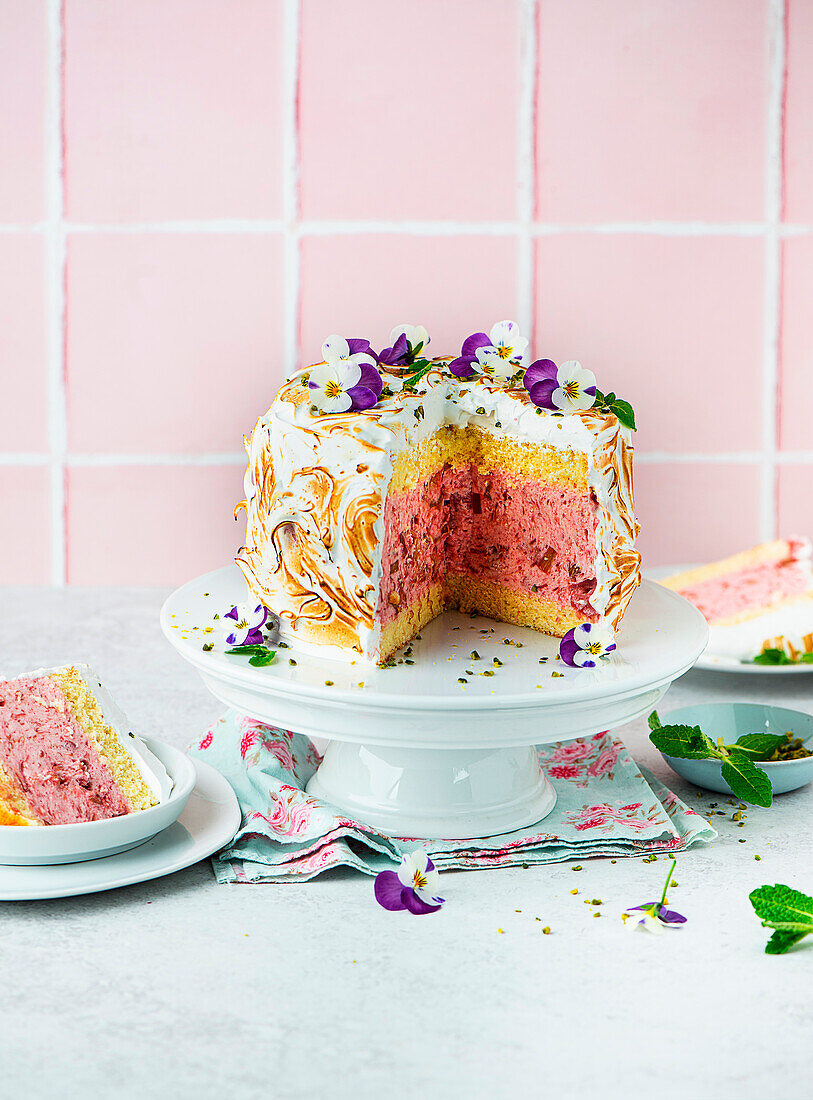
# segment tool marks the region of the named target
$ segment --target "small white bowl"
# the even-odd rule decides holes
[[[164,765],[173,781],[173,788],[168,800],[148,809],[105,820],[50,826],[0,826],[0,864],[22,866],[65,864],[86,861],[126,851],[146,842],[175,822],[182,812],[195,786],[196,774],[194,762],[183,752],[154,739],[144,738],[145,743]]]
[[[782,734],[789,730],[802,739],[807,750],[813,750],[813,716],[807,713],[785,708],[761,704],[743,703],[714,703],[685,706],[662,716],[664,724],[698,725],[715,744],[720,736],[726,745],[734,744],[738,737],[745,734],[758,732]],[[719,759],[680,759],[661,753],[664,759],[674,771],[693,785],[723,794],[734,794],[721,775],[722,765]],[[800,788],[813,780],[813,756],[791,760],[781,761],[754,761],[769,777],[774,795],[786,793]]]

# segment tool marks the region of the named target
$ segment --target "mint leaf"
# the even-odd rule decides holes
[[[748,896],[757,915],[766,925],[777,926],[809,927],[813,933],[813,898],[786,885],[780,884],[766,885],[754,889]]]
[[[611,408],[622,425],[632,430],[636,430],[635,416],[633,408],[628,402],[618,399],[612,403]]]
[[[249,664],[256,667],[263,667],[269,665],[275,660],[276,654],[274,650],[267,650],[263,653],[256,654],[250,657]]]
[[[772,666],[785,665],[789,665],[793,663],[783,649],[769,647],[764,649],[753,659],[753,663]]]
[[[811,932],[813,932],[813,927],[809,931],[791,932],[779,929],[774,931],[765,948],[765,953],[772,954],[784,954],[793,946]]]
[[[732,751],[731,755],[722,762],[721,776],[729,786],[734,796],[747,802],[768,808],[772,803],[773,794],[770,780],[767,774],[739,752]]]
[[[758,760],[768,760],[773,753],[785,739],[783,736],[764,733],[754,733],[741,736],[730,749],[746,755],[751,759]]]
[[[799,661],[801,663],[813,663],[813,652],[805,652],[800,654]]]
[[[764,885],[752,891],[749,897],[756,914],[761,919],[763,926],[772,927],[774,931],[765,949],[768,954],[783,954],[808,934],[813,933],[813,898],[782,884],[773,885]]]
[[[657,711],[653,711],[648,718],[648,725],[650,730],[653,731],[662,728],[662,724],[659,718]]]
[[[248,656],[248,655],[265,653],[267,651],[267,647],[263,645],[244,645],[224,651],[230,655]]]
[[[716,755],[714,746],[698,726],[676,725],[667,725],[654,729],[650,734],[650,740],[661,752],[673,757],[684,759],[698,759]]]

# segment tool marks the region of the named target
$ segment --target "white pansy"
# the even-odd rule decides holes
[[[626,922],[628,928],[634,931],[647,931],[654,934],[662,934],[667,926],[655,916],[648,912],[637,910],[628,912],[632,919]]]
[[[403,856],[397,872],[398,878],[403,886],[411,888],[422,902],[429,905],[440,905],[443,899],[436,896],[439,884],[439,872],[433,867],[429,869],[429,859],[427,853],[421,849]]]
[[[596,378],[592,371],[584,369],[578,361],[568,361],[561,364],[557,370],[557,377],[558,387],[551,392],[550,400],[556,408],[569,412],[589,409],[595,404],[595,394],[589,394],[584,391],[590,388],[596,388]]]
[[[321,346],[325,362],[311,369],[308,382],[312,402],[321,411],[327,413],[338,413],[348,411],[354,404],[348,391],[360,383],[361,375],[361,367],[365,363],[375,367],[376,363],[372,356],[363,352],[351,353],[348,342],[345,338],[339,335],[330,335]]]
[[[579,648],[573,657],[573,662],[577,667],[582,667],[587,663],[593,664],[616,648],[615,637],[612,627],[607,624],[584,624],[574,629],[573,640]]]
[[[528,340],[521,335],[517,323],[508,320],[495,323],[489,334],[491,345],[478,348],[476,352],[477,361],[483,374],[499,381],[508,381],[526,363]]]
[[[413,352],[422,344],[421,351],[425,350],[430,341],[429,335],[425,327],[421,325],[402,324],[395,327],[391,330],[390,337],[390,345],[394,345],[397,340],[401,335],[405,336]]]
[[[269,611],[262,605],[253,605],[246,603],[240,603],[232,609],[237,615],[229,614],[222,616],[220,622],[226,644],[234,646],[240,646],[244,644],[249,634],[262,628],[268,619]]]

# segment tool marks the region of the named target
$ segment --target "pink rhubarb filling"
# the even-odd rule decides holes
[[[66,701],[57,683],[46,676],[31,678],[0,684],[0,764],[22,791],[33,812],[46,824],[63,824],[98,820],[126,814],[129,810],[124,795],[83,730],[66,708]]]
[[[587,622],[598,618],[589,601],[595,587],[595,535],[597,519],[588,493],[537,482],[522,482],[498,471],[484,475],[474,467],[440,469],[432,478],[408,491],[387,499],[379,610],[381,622],[389,622],[403,609],[448,575],[468,575],[547,599],[581,614]]]
[[[809,572],[794,560],[775,562],[717,577],[690,588],[680,590],[682,594],[698,608],[709,622],[729,618],[756,608],[771,605],[806,591],[809,586]]]

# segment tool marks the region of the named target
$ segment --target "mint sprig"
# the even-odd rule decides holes
[[[597,387],[594,407],[614,414],[622,425],[632,430],[636,430],[635,416],[634,411],[630,403],[617,397],[615,393],[611,392],[605,395]]]
[[[762,885],[750,893],[749,897],[756,914],[761,920],[763,927],[771,927],[774,931],[765,948],[765,952],[771,954],[783,954],[807,935],[813,934],[813,898],[786,885]]]
[[[753,763],[753,759],[763,759],[771,755],[784,737],[757,733],[745,735],[732,745],[724,746],[721,738],[716,745],[698,726],[676,725],[662,725],[656,711],[649,715],[650,741],[664,754],[681,759],[717,759],[721,761],[721,774],[734,796],[746,802],[765,807],[771,806],[773,793],[770,780],[766,772]]]
[[[753,660],[751,663],[767,666],[780,666],[793,665],[802,663],[813,663],[813,653],[803,652],[795,660],[788,656],[784,649],[773,647],[765,647]]]

